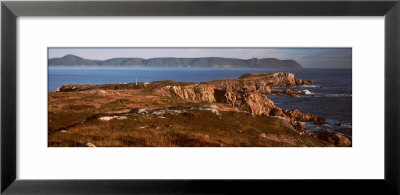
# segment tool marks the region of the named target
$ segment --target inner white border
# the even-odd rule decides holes
[[[252,178],[259,179],[383,179],[384,175],[384,17],[378,17],[181,17],[97,17],[18,17],[18,115],[17,119],[18,149],[18,166],[17,174],[19,179],[149,179],[160,178],[201,179],[205,178],[216,179]],[[47,148],[47,47],[79,47],[85,47],[313,47],[353,47],[353,148],[348,148]]]

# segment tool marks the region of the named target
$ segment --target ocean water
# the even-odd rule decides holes
[[[341,133],[351,136],[352,114],[352,69],[265,69],[243,68],[142,68],[102,67],[49,67],[48,84],[49,82],[48,91],[53,92],[58,88],[65,84],[98,84],[128,82],[146,82],[166,80],[197,82],[216,80],[228,78],[237,78],[246,73],[253,72],[290,72],[295,74],[296,78],[300,78],[304,80],[314,80],[317,84],[307,86],[293,87],[292,89],[306,92],[306,95],[300,95],[296,97],[290,97],[286,95],[279,95],[270,94],[266,96],[273,100],[276,106],[286,109],[298,109],[302,112],[315,114],[323,117],[327,120],[328,124],[322,125],[315,125],[311,123],[306,124],[308,130],[318,132],[324,130],[334,130],[346,128],[348,130]]]

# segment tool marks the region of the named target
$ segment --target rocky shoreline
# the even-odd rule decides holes
[[[290,89],[291,87],[314,84],[316,82],[309,80],[303,80],[296,78],[294,74],[290,73],[280,73],[247,73],[236,79],[227,79],[198,83],[194,83],[167,81],[158,81],[146,83],[124,83],[97,85],[81,84],[65,85],[57,89],[57,93],[70,92],[86,92],[90,94],[100,94],[104,93],[108,90],[116,91],[117,96],[120,90],[127,90],[131,89],[140,90],[155,96],[166,97],[185,102],[201,103],[201,102],[226,104],[233,107],[236,111],[250,114],[255,116],[272,117],[286,121],[299,135],[304,135],[318,138],[335,146],[341,146],[348,147],[352,145],[351,138],[334,132],[323,132],[318,135],[315,135],[306,129],[304,122],[312,122],[316,124],[325,124],[326,120],[319,116],[308,113],[303,113],[297,109],[291,110],[287,110],[277,107],[272,100],[268,98],[269,93],[278,95],[285,94],[294,97],[300,94],[305,94],[306,92],[300,92]],[[138,114],[145,113],[160,116],[170,111],[161,108],[155,109],[132,108],[128,113],[134,113]],[[208,111],[219,114],[218,107],[211,107],[209,108],[202,108],[202,111]],[[185,113],[187,110],[199,108],[180,108],[180,112]],[[281,90],[277,88],[285,88],[287,89]]]

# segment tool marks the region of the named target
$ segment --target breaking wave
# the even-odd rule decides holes
[[[310,95],[315,94],[313,93],[308,90],[303,90],[302,93],[303,91],[306,95]]]
[[[299,87],[310,88],[312,88],[321,87],[317,85],[303,85]]]

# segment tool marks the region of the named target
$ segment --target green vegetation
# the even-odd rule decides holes
[[[146,59],[140,58],[114,58],[106,60],[95,60],[85,59],[77,56],[71,55],[67,55],[61,58],[53,58],[48,60],[49,66],[66,65],[77,65],[100,66],[132,66],[155,67],[198,67],[219,68],[223,67],[240,68],[302,68],[302,66],[293,60],[281,60],[274,58],[263,58],[259,59],[255,58],[249,59],[225,58],[221,57],[214,57],[192,58],[175,58],[171,57]]]

